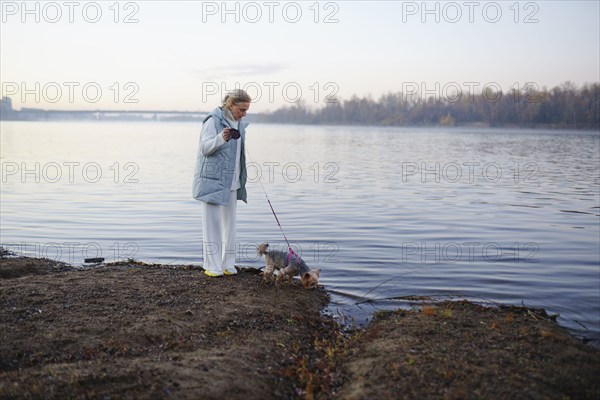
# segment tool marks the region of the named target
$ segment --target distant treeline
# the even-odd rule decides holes
[[[353,97],[349,100],[335,100],[316,110],[312,110],[301,102],[277,110],[271,113],[258,115],[261,122],[308,124],[376,125],[387,126],[478,125],[498,127],[538,127],[580,129],[600,129],[600,83],[587,84],[579,88],[568,82],[549,90],[545,88],[539,90],[532,86],[519,90],[512,90],[508,93],[488,88],[476,95],[457,94],[441,96],[432,95],[426,98],[419,96],[408,96],[402,92],[386,94],[376,101],[368,97]]]

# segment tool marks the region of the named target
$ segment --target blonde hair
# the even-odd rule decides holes
[[[229,107],[232,105],[236,105],[239,103],[245,103],[243,102],[251,103],[251,97],[247,93],[247,92],[241,89],[237,89],[232,91],[231,91],[226,94],[222,101],[222,107]]]

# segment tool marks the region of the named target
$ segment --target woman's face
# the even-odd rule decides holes
[[[242,103],[232,104],[230,107],[231,112],[235,120],[238,121],[242,119],[246,114],[246,113],[250,106],[250,103],[246,102],[240,102]]]

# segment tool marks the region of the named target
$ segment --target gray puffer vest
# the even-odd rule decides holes
[[[231,190],[235,169],[237,146],[241,145],[240,160],[240,187],[237,191],[237,199],[247,202],[247,195],[246,188],[247,174],[245,158],[245,129],[249,124],[240,121],[239,128],[241,136],[238,140],[230,140],[208,156],[202,154],[200,139],[193,181],[193,198],[207,203],[219,205],[227,205],[229,200],[229,194]],[[221,132],[226,127],[231,127],[225,119],[221,108],[217,107],[202,121],[206,124],[210,118],[214,121],[217,132]]]

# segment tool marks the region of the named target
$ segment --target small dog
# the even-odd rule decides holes
[[[283,279],[287,278],[291,283],[293,275],[299,275],[302,284],[305,289],[312,289],[317,286],[320,275],[320,269],[316,269],[310,270],[304,261],[298,255],[294,254],[288,258],[287,252],[272,250],[268,250],[269,244],[263,243],[256,248],[258,256],[265,255],[266,267],[263,276],[265,280],[270,279],[273,275],[275,268],[280,272],[276,279],[276,283]]]

